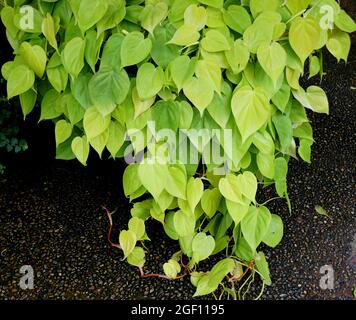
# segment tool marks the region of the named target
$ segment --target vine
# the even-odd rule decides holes
[[[41,113],[40,121],[49,120],[54,122],[58,159],[70,160],[76,158],[85,166],[92,147],[101,157],[124,158],[128,165],[123,176],[124,193],[133,205],[127,230],[120,231],[118,243],[111,241],[112,224],[111,213],[106,209],[110,224],[108,240],[110,245],[122,251],[127,262],[139,268],[141,276],[174,279],[189,276],[196,289],[195,296],[214,294],[219,287],[223,289],[219,298],[244,298],[256,276],[262,278],[263,286],[272,284],[266,256],[259,250],[261,242],[275,248],[283,237],[283,222],[279,216],[271,213],[267,206],[272,199],[260,205],[256,200],[257,188],[274,185],[279,198],[285,198],[291,211],[287,188],[288,163],[291,157],[310,162],[314,134],[305,109],[320,113],[329,113],[329,104],[325,91],[316,85],[303,89],[298,81],[305,74],[322,77],[324,47],[338,60],[347,60],[351,44],[349,33],[356,31],[356,24],[335,0],[107,0],[35,0],[6,0],[0,15],[16,57],[2,66],[2,75],[7,81],[8,100],[19,96],[24,116],[32,112],[38,100]],[[150,218],[159,221],[168,236],[179,243],[181,249],[163,265],[163,274],[144,274],[146,249],[143,242],[149,240],[145,224]],[[226,252],[226,256],[207,271],[200,271],[201,262],[212,256]]]

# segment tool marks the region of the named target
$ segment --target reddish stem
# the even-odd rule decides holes
[[[248,265],[243,274],[239,277],[233,276],[235,277],[230,278],[230,281],[241,281],[243,278],[248,272],[251,268],[254,262],[254,261],[255,260],[251,259]]]
[[[110,245],[115,248],[120,249],[121,249],[121,246],[119,244],[111,242],[111,238],[113,226],[112,213],[105,207],[102,208],[106,211],[109,220],[110,226],[107,238]]]

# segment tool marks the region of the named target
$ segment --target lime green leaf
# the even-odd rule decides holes
[[[91,30],[86,33],[86,38],[85,36],[86,41],[85,54],[85,59],[88,64],[94,73],[96,72],[96,65],[99,59],[99,57],[104,39],[104,33],[99,36],[95,30]]]
[[[131,210],[131,216],[140,218],[144,220],[148,219],[150,216],[150,210],[152,206],[152,199],[148,199],[150,200],[143,200],[145,201],[135,203],[132,209]]]
[[[78,160],[84,165],[86,165],[86,164],[89,154],[90,147],[88,142],[86,136],[82,136],[84,137],[77,137],[73,139],[71,146],[73,152]]]
[[[275,159],[273,154],[266,154],[259,152],[261,153],[258,153],[256,158],[257,162],[258,168],[262,174],[266,177],[270,179],[273,179],[275,173],[274,170],[274,159]]]
[[[31,89],[34,84],[35,78],[34,72],[31,70],[25,65],[20,65],[11,70],[7,83],[7,98],[10,99],[16,96],[26,92],[30,89]]]
[[[201,60],[197,62],[195,72],[199,80],[206,81],[204,82],[209,82],[210,84],[219,95],[221,91],[222,76],[220,67],[214,62],[205,60]]]
[[[142,240],[145,235],[145,227],[144,220],[141,219],[137,217],[134,217],[130,219],[128,225],[128,229],[133,232],[136,236],[137,241],[138,240]]]
[[[102,154],[108,141],[109,133],[108,129],[107,131],[106,129],[103,133],[98,136],[95,137],[90,139],[89,142],[90,144],[93,148],[98,154],[101,159],[102,155]]]
[[[250,0],[250,9],[253,16],[256,17],[259,13],[267,11],[276,11],[277,9],[280,5],[280,0],[267,0],[269,1],[261,0]]]
[[[276,190],[279,196],[282,197],[287,193],[287,182],[288,164],[286,160],[282,157],[276,158],[274,163],[275,169],[275,173],[274,177]]]
[[[180,117],[179,110],[175,101],[158,101],[152,109],[152,120],[156,121],[155,122],[157,132],[158,131],[166,129],[169,129],[175,132],[179,126]]]
[[[63,96],[61,102],[63,104],[66,115],[68,118],[71,124],[74,125],[83,120],[84,114],[85,114],[85,110],[74,97],[72,93],[68,93]]]
[[[227,274],[231,273],[235,269],[235,264],[234,260],[230,258],[227,258],[220,261],[214,266],[210,272],[206,274],[201,277],[198,283],[196,293],[195,291],[194,297],[210,294],[216,290]]]
[[[137,89],[135,86],[132,91],[132,99],[134,106],[135,111],[134,115],[134,119],[137,119],[140,115],[145,113],[153,104],[155,100],[155,97],[150,98],[146,100],[141,100],[138,94]]]
[[[56,123],[55,130],[56,146],[57,146],[65,141],[71,136],[72,132],[72,125],[65,120],[61,120]]]
[[[342,59],[346,62],[351,48],[351,40],[349,34],[345,32],[335,29],[334,29],[329,36],[328,39],[326,46],[330,53],[339,61]]]
[[[42,28],[42,32],[51,46],[56,50],[58,50],[57,42],[56,37],[56,29],[54,20],[52,16],[51,16],[48,12],[46,16],[43,20]]]
[[[42,100],[41,105],[41,112],[40,121],[54,119],[61,115],[61,111],[60,113],[57,109],[61,97],[56,90],[50,89],[52,90],[48,90]]]
[[[109,0],[108,3],[108,7],[106,12],[104,16],[99,20],[97,24],[98,36],[103,34],[104,31],[115,27],[124,19],[126,12],[125,1]]]
[[[83,32],[89,29],[93,26],[103,17],[106,12],[108,8],[108,3],[107,1],[95,0],[87,0],[85,1],[81,1],[79,6],[78,17],[78,23],[80,28]]]
[[[113,69],[118,69],[121,65],[121,54],[118,54],[118,52],[121,52],[122,42],[123,44],[124,36],[120,33],[115,33],[108,38],[104,46],[103,52],[101,58],[100,66],[100,70],[104,70],[105,71]]]
[[[266,207],[261,207],[257,208],[251,206],[248,212],[241,222],[241,229],[245,239],[251,247],[251,248],[256,249],[266,234],[269,228],[271,221],[271,214]]]
[[[248,212],[249,208],[249,204],[243,203],[237,203],[226,199],[226,204],[229,214],[235,223],[235,225],[238,225],[246,215]]]
[[[187,200],[191,210],[193,212],[200,201],[203,195],[204,190],[204,186],[202,180],[197,178],[196,179],[192,177],[192,178],[189,179],[187,186]]]
[[[309,59],[309,78],[310,78],[316,75],[320,72],[321,68],[320,62],[318,57],[316,56],[311,56]]]
[[[137,191],[142,185],[142,184],[139,179],[137,179],[139,165],[137,164],[131,164],[125,169],[123,177],[123,184],[125,196],[127,197]]]
[[[119,239],[120,246],[124,253],[124,259],[126,259],[133,251],[135,247],[137,240],[136,236],[134,232],[130,230],[124,230],[120,232]]]
[[[189,129],[191,126],[194,114],[192,106],[186,101],[182,101],[177,104],[179,109],[178,111],[180,114],[179,129]]]
[[[274,248],[281,242],[283,235],[284,229],[282,220],[278,215],[272,214],[271,217],[271,222],[269,228],[267,232],[263,238],[263,242],[266,244],[270,247]]]
[[[128,256],[127,258],[127,262],[131,265],[135,266],[140,268],[144,266],[145,262],[145,253],[142,247],[135,247],[132,251]]]
[[[194,238],[192,243],[193,257],[195,263],[197,263],[206,259],[211,255],[215,247],[215,241],[213,237],[209,235],[208,237],[205,233],[201,232],[201,233],[196,234]]]
[[[178,240],[179,238],[179,236],[176,231],[174,225],[174,218],[175,212],[169,212],[165,217],[164,229],[166,234],[172,239],[174,240]]]
[[[218,209],[221,201],[222,197],[219,190],[216,188],[212,189],[208,189],[204,191],[201,201],[201,205],[203,210],[208,217],[211,218],[214,216]]]
[[[241,34],[245,33],[244,32],[251,24],[252,23],[250,14],[247,11],[244,7],[237,5],[230,5],[227,10],[223,10],[223,17],[224,21],[228,27],[237,32]]]
[[[250,52],[257,53],[258,48],[263,44],[271,42],[273,38],[275,26],[281,22],[281,16],[275,12],[269,11],[260,14],[251,26],[246,29],[243,35],[244,43],[248,47]]]
[[[46,72],[49,81],[54,88],[55,90],[59,92],[64,91],[67,86],[68,80],[68,74],[61,62],[61,60],[60,55],[56,52],[51,58],[48,63]]]
[[[237,39],[234,43],[232,47],[229,51],[225,51],[225,55],[228,62],[232,70],[235,74],[237,74],[243,71],[246,67],[250,58],[250,53],[247,47],[246,47],[241,39]]]
[[[233,202],[238,203],[244,203],[242,196],[241,182],[239,178],[236,176],[232,174],[228,174],[225,178],[222,178],[219,182],[219,189],[222,195],[227,199]]]
[[[115,121],[111,121],[110,123],[109,130],[109,135],[108,140],[106,146],[109,151],[110,152],[112,157],[115,158],[116,155],[124,143],[125,141],[126,135],[126,131],[125,129],[119,122]]]
[[[154,30],[157,26],[167,15],[168,11],[168,7],[166,3],[162,1],[159,2],[155,4],[147,4],[142,11],[140,17],[141,24],[143,28],[150,32],[152,34]]]
[[[169,209],[172,203],[173,203],[174,197],[165,190],[164,190],[157,199],[155,199],[156,202],[161,210],[164,212],[168,209]]]
[[[165,182],[165,188],[172,196],[180,198],[185,200],[187,198],[186,197],[187,176],[185,171],[180,168],[182,167],[176,166],[172,166],[168,168],[168,174],[167,178]]]
[[[284,112],[290,99],[291,91],[290,87],[286,81],[285,81],[279,91],[272,97],[272,101],[275,106],[282,112]]]
[[[177,276],[181,269],[181,267],[177,261],[173,259],[170,259],[168,262],[163,265],[163,269],[165,274],[168,278],[173,279],[177,278]]]
[[[122,67],[125,67],[138,64],[142,61],[149,55],[152,48],[152,41],[148,38],[145,39],[143,33],[137,32],[130,32],[124,39],[122,43],[121,50],[121,57]]]
[[[283,72],[286,66],[287,55],[285,51],[281,45],[274,41],[271,45],[265,44],[260,46],[257,52],[257,56],[260,63],[262,67],[268,75],[272,80],[275,85],[277,81]]]
[[[174,213],[174,227],[179,237],[185,237],[194,234],[195,226],[196,222],[195,220],[195,216],[192,212],[180,210]]]
[[[286,4],[289,10],[291,11],[292,15],[301,14],[309,5],[312,1],[313,0],[288,0]]]
[[[231,48],[229,43],[225,36],[220,32],[216,30],[209,30],[205,35],[201,42],[201,45],[204,50],[208,52],[217,52],[229,50]]]
[[[240,188],[244,196],[253,202],[255,202],[256,192],[257,194],[257,188],[258,184],[256,176],[251,172],[246,170],[243,174],[238,176],[238,178],[240,181]]]
[[[294,97],[306,108],[310,109],[315,112],[320,113],[324,113],[328,114],[329,112],[329,104],[327,96],[324,90],[321,88],[317,86],[312,86],[308,87],[306,92],[302,89],[293,92]]]
[[[310,17],[297,17],[292,23],[290,28],[289,35],[289,41],[291,46],[303,63],[313,51],[318,48],[318,46],[320,35],[320,27],[318,23],[314,18]]]
[[[263,252],[259,252],[255,257],[255,261],[257,269],[262,276],[263,278],[264,283],[267,285],[271,285],[272,281],[271,281],[269,268],[265,256]]]
[[[31,113],[35,106],[37,97],[37,93],[33,90],[31,89],[20,95],[20,100],[21,108],[23,113],[24,119],[25,119],[28,114]]]
[[[4,6],[6,7],[2,7],[1,14],[1,19],[3,23],[3,25],[6,27],[7,33],[8,31],[12,38],[15,38],[18,31],[19,31],[17,27],[14,22],[15,10],[15,9],[10,6]]]
[[[113,70],[101,71],[95,74],[91,79],[89,83],[89,90],[90,98],[92,102],[100,113],[104,116],[111,114],[118,104],[121,104],[126,98],[129,92],[130,86],[130,81],[128,75],[125,70],[118,71],[114,68]]]
[[[94,107],[87,109],[85,113],[83,123],[85,132],[89,140],[90,140],[98,136],[108,129],[108,128],[110,124],[110,116],[102,116],[99,112],[95,107]]]
[[[336,15],[335,19],[335,23],[337,27],[341,30],[345,32],[352,33],[356,31],[356,24],[354,20],[343,10],[339,10],[341,11]]]
[[[194,26],[196,30],[200,31],[204,28],[207,23],[207,13],[205,8],[201,6],[195,5],[197,4],[192,4],[185,10],[184,17],[184,21],[185,25],[187,25]]]
[[[191,59],[187,56],[183,55],[178,57],[174,60],[172,62],[170,65],[172,79],[176,85],[178,89],[179,92],[183,87],[193,76],[194,75],[196,62],[195,59]]]
[[[297,70],[292,69],[288,67],[286,69],[286,79],[289,85],[292,89],[299,90],[300,88],[299,79],[300,81],[301,72]]]
[[[225,127],[231,115],[231,104],[232,90],[230,86],[227,82],[223,82],[222,89],[222,94],[217,94],[216,92],[212,101],[207,108],[207,109],[209,113],[217,124],[222,128],[226,128]]]
[[[165,212],[161,209],[157,203],[158,202],[154,202],[152,208],[150,210],[150,214],[152,218],[158,221],[163,224],[164,224],[165,216]]]
[[[209,105],[212,101],[214,97],[214,87],[211,82],[204,79],[200,79],[193,77],[187,82],[185,84],[183,88],[184,93],[186,96],[194,105],[199,111],[202,116],[205,110]]]
[[[168,170],[166,165],[157,163],[147,163],[143,162],[145,163],[140,163],[138,170],[138,176],[141,181],[143,186],[152,194],[154,198],[158,198],[164,189],[164,181],[166,181],[168,174]]]
[[[197,43],[200,38],[200,33],[196,30],[194,26],[188,25],[183,25],[177,29],[174,35],[170,41],[167,43],[171,44],[175,44],[181,46],[190,46],[196,43]]]
[[[153,97],[162,89],[164,82],[164,70],[160,67],[156,68],[152,63],[146,63],[140,66],[137,74],[136,83],[138,94],[141,100],[145,100],[149,99]]]
[[[85,41],[81,38],[75,37],[66,44],[62,53],[61,52],[62,63],[66,71],[74,77],[77,77],[84,66],[85,45]]]
[[[243,141],[245,141],[253,134],[258,130],[266,123],[270,116],[271,109],[267,98],[263,90],[256,88],[255,90],[248,86],[245,86],[238,89],[233,96],[231,104],[232,104],[232,110],[235,117],[235,120],[238,127],[242,136]]]
[[[301,138],[300,143],[298,150],[298,153],[302,159],[308,163],[311,163],[311,148],[313,144],[313,141],[308,139],[302,139]]]
[[[305,122],[304,122],[298,126],[298,127],[293,130],[293,135],[298,138],[312,140],[313,142],[313,130],[308,120]]]
[[[255,133],[253,137],[253,144],[258,148],[260,152],[267,154],[274,154],[275,148],[274,142],[272,137],[271,136],[267,131],[263,131],[262,133],[258,132]]]
[[[330,214],[322,207],[320,205],[316,205],[318,206],[315,206],[315,210],[317,214],[328,217],[330,218]]]
[[[281,147],[281,151],[286,154],[289,149],[292,142],[293,136],[293,129],[291,120],[286,116],[282,114],[275,114],[272,119],[278,135]]]
[[[208,7],[206,8],[207,14],[207,23],[206,25],[211,28],[217,28],[224,27],[225,25],[223,18],[223,14],[222,14],[221,10],[212,7]]]
[[[174,27],[168,27],[156,26],[154,33],[154,37],[152,40],[152,45],[151,56],[155,63],[165,69],[172,61],[179,56],[179,51],[180,47],[172,44],[168,44],[168,42],[172,37],[174,33]]]

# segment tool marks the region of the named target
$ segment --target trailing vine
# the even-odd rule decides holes
[[[92,147],[101,157],[110,154],[112,158],[124,158],[128,164],[123,177],[124,192],[133,205],[127,230],[121,231],[118,243],[111,239],[112,222],[111,213],[107,210],[110,221],[109,243],[121,250],[128,263],[139,268],[141,276],[174,279],[189,276],[196,289],[195,297],[215,293],[219,287],[223,287],[221,298],[243,298],[255,276],[262,278],[263,286],[272,284],[266,256],[259,250],[261,242],[275,248],[283,237],[283,222],[279,216],[271,213],[267,206],[272,199],[260,204],[255,200],[258,187],[274,185],[279,198],[285,198],[290,208],[287,187],[288,162],[292,156],[310,163],[313,131],[305,109],[320,113],[329,113],[329,103],[324,90],[317,86],[302,88],[298,80],[305,74],[322,77],[324,47],[338,60],[347,60],[351,44],[349,33],[356,31],[355,23],[335,0],[110,0],[106,1],[94,0],[9,0],[4,2],[1,17],[9,41],[16,57],[2,66],[2,75],[7,81],[8,99],[19,97],[24,116],[32,112],[38,100],[41,111],[40,121],[49,120],[54,122],[58,159],[70,160],[76,158],[85,166]],[[179,243],[181,250],[168,259],[162,268],[163,274],[144,274],[146,249],[143,242],[150,240],[144,223],[150,218],[159,221],[166,235]],[[224,251],[227,255],[209,270],[200,270],[201,262]]]

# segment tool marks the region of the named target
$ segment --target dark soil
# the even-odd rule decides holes
[[[155,279],[141,279],[135,269],[122,260],[121,252],[111,248],[107,242],[108,223],[103,206],[118,212],[114,215],[115,231],[112,239],[117,239],[118,230],[126,228],[130,207],[122,191],[121,181],[124,165],[120,162],[91,160],[88,167],[84,168],[76,162],[66,162],[54,161],[53,128],[47,124],[30,129],[35,120],[31,118],[25,129],[29,138],[30,149],[25,154],[5,159],[7,174],[0,178],[0,299],[191,299],[194,289],[188,279],[174,282]],[[330,99],[331,116],[311,114],[316,142],[313,148],[313,157],[311,166],[296,160],[291,161],[288,186],[294,213],[290,216],[284,201],[270,203],[270,210],[281,215],[285,224],[285,236],[278,248],[265,250],[269,261],[273,284],[266,289],[263,299],[352,299],[352,292],[356,284],[356,221],[355,178],[356,92],[350,88],[356,84],[356,53],[355,45],[348,64],[337,64],[331,56],[326,59],[326,69],[328,73],[322,84]],[[152,240],[148,245],[147,272],[162,272],[161,266],[178,248],[176,243],[167,239],[158,224],[152,223],[149,228],[149,235]],[[35,290],[21,290],[18,284],[21,275],[19,269],[24,265],[31,265],[35,272]],[[335,279],[334,290],[322,290],[319,285],[321,267],[327,265],[333,266]],[[330,218],[315,214],[315,205],[320,205],[329,212]]]

